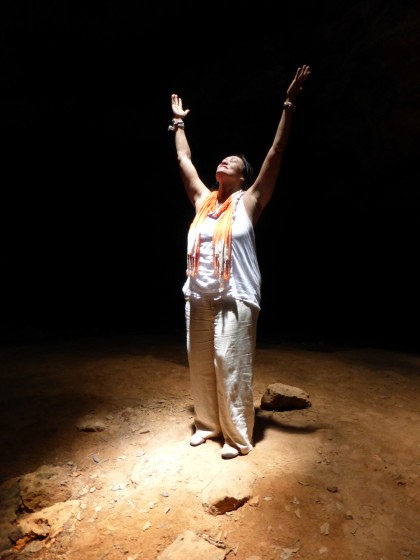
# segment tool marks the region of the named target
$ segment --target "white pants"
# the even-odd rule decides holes
[[[253,449],[253,434],[255,415],[253,397],[253,370],[256,342],[256,331],[259,309],[240,301],[227,301],[207,299],[186,300],[186,313],[187,347],[190,371],[191,392],[194,403],[195,417],[194,422],[197,434],[204,438],[223,436],[226,443],[235,447],[244,455]]]

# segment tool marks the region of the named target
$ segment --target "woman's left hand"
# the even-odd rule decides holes
[[[287,90],[287,99],[293,103],[295,102],[297,96],[303,89],[303,85],[306,80],[309,76],[311,72],[309,65],[303,65],[302,67],[298,67],[294,78]]]

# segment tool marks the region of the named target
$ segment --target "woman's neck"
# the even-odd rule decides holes
[[[233,193],[238,192],[241,190],[241,189],[240,185],[232,186],[234,185],[230,186],[224,185],[219,183],[218,194],[217,199],[219,204],[220,204],[226,201]]]

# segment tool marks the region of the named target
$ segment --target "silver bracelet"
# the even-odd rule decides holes
[[[285,101],[283,104],[283,108],[285,109],[289,109],[293,111],[296,109],[296,105],[290,101]]]
[[[172,124],[168,127],[168,131],[174,131],[178,128],[185,129],[184,122],[181,118],[173,118],[172,120]]]

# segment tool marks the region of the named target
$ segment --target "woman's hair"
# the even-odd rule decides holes
[[[253,183],[255,178],[254,170],[252,166],[246,158],[243,153],[238,153],[234,154],[235,156],[240,157],[243,163],[243,174],[244,178],[243,189],[244,190],[248,189]]]
[[[246,190],[253,184],[255,177],[254,169],[247,159],[244,154],[240,152],[237,152],[232,154],[233,155],[240,158],[243,163],[243,169],[242,174],[243,172],[244,182],[241,190]],[[219,186],[217,180],[216,182],[211,190],[217,190]]]

